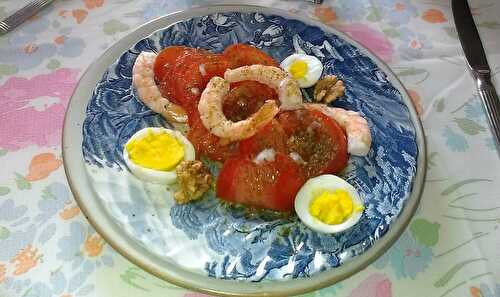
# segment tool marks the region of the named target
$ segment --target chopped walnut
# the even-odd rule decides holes
[[[337,79],[337,77],[333,75],[328,75],[318,81],[314,89],[314,95],[315,101],[329,103],[333,101],[344,94],[345,87],[343,81]]]
[[[178,191],[174,193],[174,198],[177,203],[183,204],[200,199],[206,191],[208,191],[212,182],[212,177],[209,171],[201,161],[195,160],[190,161],[183,161],[176,167],[177,181],[179,187]]]

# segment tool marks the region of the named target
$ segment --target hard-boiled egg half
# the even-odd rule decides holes
[[[295,211],[302,222],[308,227],[316,231],[324,233],[336,233],[344,231],[356,224],[361,217],[364,207],[363,202],[354,187],[339,177],[332,175],[322,175],[310,179],[303,185],[297,194],[295,202]]]
[[[291,75],[292,78],[296,80],[301,88],[305,88],[313,86],[318,81],[321,76],[323,70],[323,66],[320,60],[314,56],[299,53],[297,54],[293,54],[284,59],[281,63],[280,66]]]
[[[177,177],[175,170],[176,166],[183,160],[195,160],[195,151],[193,145],[180,132],[164,128],[145,128],[135,133],[128,141],[124,147],[123,153],[125,162],[132,174],[143,181],[162,184],[171,184],[175,182]]]

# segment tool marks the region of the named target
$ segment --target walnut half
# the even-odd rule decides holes
[[[183,204],[200,199],[205,192],[209,190],[212,182],[212,177],[209,171],[201,161],[195,160],[190,161],[183,161],[176,167],[177,181],[179,189],[174,195],[175,201],[180,204]]]
[[[342,80],[338,80],[335,75],[327,75],[318,81],[314,89],[314,99],[318,102],[329,103],[333,101],[339,97],[344,95],[345,88],[344,84]]]

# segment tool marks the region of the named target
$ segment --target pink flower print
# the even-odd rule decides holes
[[[30,79],[21,77],[10,77],[0,88],[0,122],[0,147],[9,150],[17,150],[29,145],[50,146],[59,144],[64,114],[68,101],[77,82],[79,70],[75,69],[62,68],[48,74],[38,75]]]
[[[376,30],[366,25],[359,23],[352,23],[354,24],[349,24],[339,27],[340,30],[349,35],[354,39],[359,42],[365,46],[386,62],[390,62],[394,54],[394,48],[392,44],[386,37],[383,33]]]
[[[362,281],[360,285],[352,291],[349,297],[392,297],[392,286],[391,282],[384,274],[378,273],[374,273],[366,279]]]

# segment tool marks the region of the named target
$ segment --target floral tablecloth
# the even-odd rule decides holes
[[[303,14],[349,34],[386,61],[408,89],[423,122],[428,144],[428,172],[420,208],[406,231],[388,252],[365,270],[338,284],[306,295],[313,296],[388,297],[452,296],[485,297],[500,296],[500,165],[481,105],[465,63],[454,27],[449,1],[445,0],[334,0],[317,5],[302,1],[262,1],[252,3],[282,8],[296,14]],[[59,0],[12,33],[0,38],[0,296],[179,296],[190,297],[207,295],[190,292],[153,277],[132,264],[108,246],[89,224],[74,201],[66,181],[62,165],[60,144],[63,117],[70,96],[85,68],[107,48],[139,25],[160,15],[194,6],[221,2],[204,0],[155,0],[143,1],[121,0]],[[500,73],[500,2],[492,0],[470,2],[493,72]],[[20,7],[24,1],[0,1],[0,19]],[[500,74],[493,79],[500,90]],[[230,1],[230,3],[246,3],[250,1]]]

